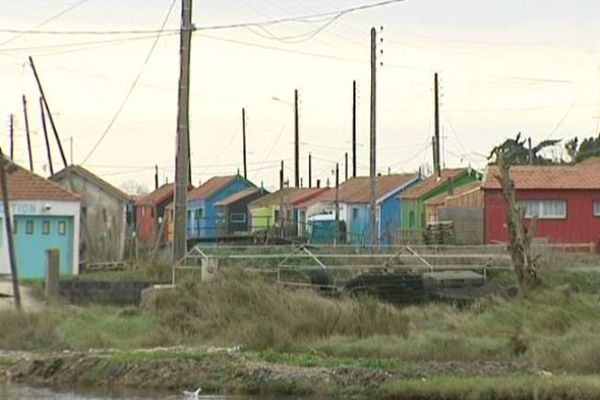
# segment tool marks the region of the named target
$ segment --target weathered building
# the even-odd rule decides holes
[[[268,192],[262,188],[255,188],[251,187],[238,192],[215,203],[217,210],[217,236],[222,237],[236,234],[249,232],[249,224],[248,203],[265,196]]]
[[[169,231],[166,210],[167,206],[173,202],[174,192],[174,183],[166,183],[150,193],[136,200],[135,207],[136,234],[138,239],[142,244],[151,245],[162,242],[167,241],[169,236]]]
[[[30,172],[11,162],[7,162],[7,188],[11,213],[16,262],[19,278],[41,278],[45,277],[46,251],[50,249],[57,249],[59,253],[59,270],[61,275],[78,274],[79,268],[80,201],[77,195],[54,183]],[[10,274],[6,225],[4,219],[3,206],[0,202],[0,274]]]
[[[124,255],[127,227],[127,210],[130,200],[128,195],[83,167],[72,165],[53,175],[49,179],[72,192],[79,195],[81,202],[81,223],[80,256],[83,263],[105,262],[112,261],[121,261]]]

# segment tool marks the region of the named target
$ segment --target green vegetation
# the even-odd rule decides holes
[[[255,274],[230,270],[208,283],[188,282],[175,291],[166,291],[158,296],[151,309],[96,307],[49,309],[37,314],[4,313],[0,315],[0,349],[48,351],[102,349],[122,349],[90,367],[85,376],[90,384],[125,365],[176,361],[198,363],[213,362],[215,355],[207,353],[208,346],[241,346],[244,360],[269,365],[282,365],[292,368],[337,368],[341,366],[376,373],[386,371],[401,377],[434,377],[421,380],[387,378],[380,395],[387,398],[442,399],[502,399],[589,398],[600,385],[591,375],[600,374],[600,272],[584,268],[576,270],[545,271],[541,273],[542,287],[525,296],[509,299],[495,297],[483,299],[463,309],[447,304],[431,304],[398,308],[383,304],[371,298],[343,298],[325,297],[308,290],[289,291]],[[310,382],[301,379],[296,382],[282,381],[271,387],[277,393],[309,393]],[[341,388],[330,383],[320,388],[318,392],[353,393],[359,390],[350,382]],[[514,284],[514,277],[508,272],[493,272],[492,279],[503,284]],[[250,392],[262,390],[245,382],[233,381],[231,390],[240,385]],[[133,349],[182,346],[174,348],[138,352]],[[541,370],[552,371],[552,377],[531,374]],[[217,388],[220,383],[214,377],[207,377]],[[581,397],[568,397],[564,393],[575,393]],[[494,366],[490,369],[481,368],[482,363]],[[457,369],[445,364],[462,366]]]

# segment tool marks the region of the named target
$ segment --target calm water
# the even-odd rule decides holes
[[[166,393],[154,394],[150,393],[143,395],[114,395],[103,393],[85,392],[81,393],[77,393],[66,391],[59,391],[43,388],[35,388],[16,386],[0,386],[0,400],[73,400],[174,400],[191,400],[195,398],[176,393]],[[207,396],[198,396],[198,400],[242,400],[242,398],[236,398],[220,396]],[[252,400],[260,400],[256,398]],[[246,398],[245,400],[251,400]]]

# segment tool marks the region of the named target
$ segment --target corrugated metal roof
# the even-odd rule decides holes
[[[198,187],[190,192],[188,196],[188,200],[195,200],[204,199],[208,198],[229,184],[235,181],[238,175],[234,175],[230,176],[216,176],[211,178],[203,184]]]
[[[259,192],[262,189],[256,188],[248,188],[233,194],[228,197],[221,200],[215,203],[215,206],[228,206],[237,202],[245,198],[253,195]]]
[[[370,200],[370,177],[354,177],[340,184],[338,191],[338,198],[340,202],[347,203],[368,203]],[[412,173],[405,173],[401,174],[396,174],[376,176],[375,196],[378,202],[384,197],[408,184],[412,180],[416,178],[416,174]],[[311,200],[300,204],[304,207],[321,201],[326,202],[331,202],[335,201],[335,188],[330,189]]]
[[[449,178],[453,178],[466,171],[466,168],[458,168],[454,169],[443,169],[441,172],[441,177],[439,178],[435,174],[428,177],[423,180],[402,194],[402,199],[418,199],[424,196],[439,185],[445,183]]]
[[[51,181],[57,181],[69,176],[70,174],[74,174],[78,175],[116,197],[126,202],[131,201],[131,196],[99,177],[83,167],[76,165],[71,165],[58,172],[49,178]]]
[[[282,201],[287,205],[296,205],[299,203],[314,197],[329,189],[327,188],[285,188],[267,195],[249,203],[248,207],[266,207],[272,205],[279,205]]]
[[[573,165],[533,166],[529,165],[523,166],[512,166],[510,169],[510,176],[514,183],[516,189],[536,189],[540,190],[557,189],[595,189],[600,190],[600,164],[591,161]],[[484,189],[501,189],[500,184],[496,177],[500,174],[497,166],[489,166],[486,171],[483,184]]]

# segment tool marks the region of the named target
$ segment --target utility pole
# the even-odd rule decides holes
[[[14,115],[10,113],[9,131],[10,129],[10,156],[11,160],[14,160]]]
[[[308,158],[308,187],[311,188],[312,188],[312,157],[311,153],[309,153]]]
[[[184,257],[187,251],[186,233],[187,213],[187,195],[189,180],[190,157],[189,134],[189,96],[191,45],[191,36],[193,28],[192,21],[192,0],[182,0],[180,39],[180,69],[178,99],[177,138],[176,155],[174,210],[173,262],[176,263]]]
[[[353,94],[352,117],[352,143],[353,165],[353,169],[352,176],[355,177],[357,176],[357,160],[356,137],[356,107],[357,103],[356,92],[356,82],[354,79],[353,84]]]
[[[283,189],[284,187],[284,162],[282,159],[281,163],[279,176],[280,184],[280,189]]]
[[[29,56],[30,65],[34,74],[35,79],[47,113],[54,135],[58,145],[60,154],[65,168],[68,166],[64,151],[62,145],[52,114],[49,108],[48,103],[41,84],[35,65],[31,56]]]
[[[245,108],[242,108],[242,123],[243,145],[243,163],[244,179],[247,179],[247,158],[246,137],[246,123],[245,112]]]
[[[45,141],[45,144],[48,161],[50,173],[50,176],[54,175],[54,173],[52,157],[47,129],[46,120],[42,97],[40,95],[39,101],[41,116],[42,127]]]
[[[28,117],[27,110],[27,103],[25,95],[22,96],[23,109],[25,129],[27,145],[29,161],[30,169],[31,172],[35,171],[34,170],[32,154],[32,150],[30,133]]]
[[[299,169],[299,112],[298,95],[298,91],[299,90],[295,89],[294,94],[294,104],[295,126],[295,187],[299,187],[299,174],[300,176]]]
[[[530,165],[534,164],[533,163],[533,159],[532,142],[531,137],[529,137],[528,140],[528,156],[529,160],[528,160]]]
[[[335,174],[335,231],[334,244],[337,244],[339,235],[339,213],[340,215],[339,208],[339,163],[336,163]]]
[[[376,40],[377,38],[376,29],[372,26],[371,31],[371,82],[370,105],[370,207],[369,211],[370,223],[370,242],[371,246],[375,246],[377,241],[376,220],[376,201],[375,197],[376,179],[376,75],[377,63],[376,46],[377,48]]]
[[[12,224],[9,201],[9,196],[7,187],[6,160],[0,148],[0,181],[2,192],[2,199],[4,211],[4,216],[8,249],[9,253],[8,253],[11,272],[13,295],[15,303],[15,308],[20,311],[21,305],[20,291],[18,283],[18,274],[16,262]]]
[[[346,151],[345,156],[345,181],[347,181],[349,177],[349,173],[348,158],[348,154]]]
[[[438,73],[434,73],[434,108],[435,130],[435,142],[434,149],[435,153],[434,162],[434,169],[436,174],[438,178],[441,177],[441,167],[440,144],[440,132],[439,109],[439,101],[438,78]]]
[[[156,191],[159,187],[159,180],[158,165],[155,165],[155,173],[154,177],[155,185],[155,189]]]

